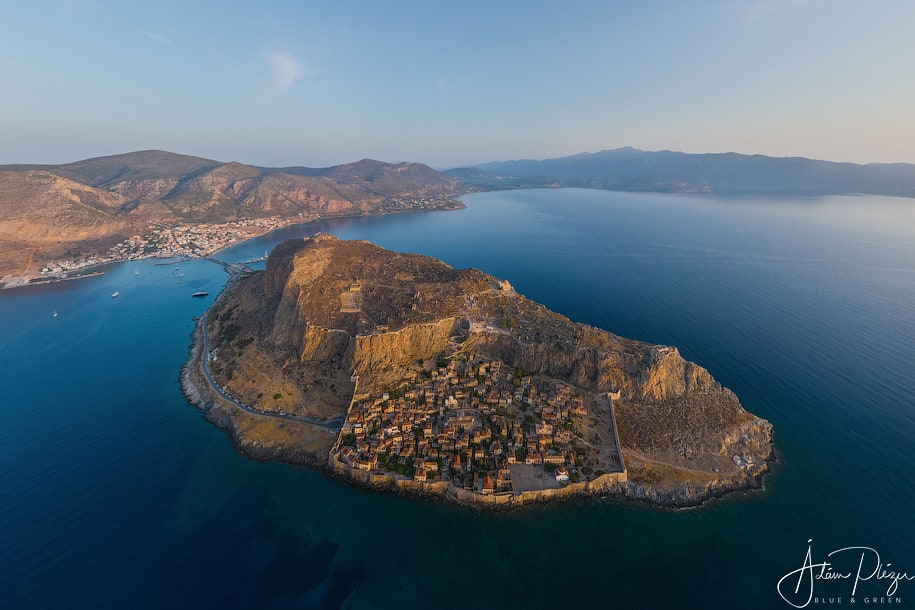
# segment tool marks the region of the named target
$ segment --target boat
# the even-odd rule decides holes
[[[199,291],[192,294],[192,297],[203,297],[208,296],[209,293],[206,291]]]
[[[139,276],[140,274],[140,270],[138,265],[135,269],[134,274],[135,276]]]
[[[57,318],[59,314],[58,313],[56,309],[54,309],[53,312],[53,317]]]
[[[111,297],[114,298],[118,297],[120,293],[117,291],[116,291],[112,293]]]

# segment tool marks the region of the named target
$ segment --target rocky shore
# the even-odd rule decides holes
[[[329,472],[327,455],[337,436],[335,432],[305,423],[255,415],[245,412],[217,394],[206,378],[202,370],[203,330],[201,320],[192,333],[189,359],[181,369],[179,381],[183,392],[188,401],[199,409],[207,420],[226,432],[236,449],[251,459],[262,461],[279,461],[292,464],[309,466]]]

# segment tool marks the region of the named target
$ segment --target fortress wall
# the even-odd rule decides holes
[[[337,458],[336,452],[330,455],[330,462],[334,473],[347,478],[357,484],[377,490],[395,490],[407,494],[440,497],[462,504],[482,508],[507,509],[516,508],[531,504],[568,499],[578,496],[603,495],[616,491],[619,484],[626,483],[628,479],[626,472],[612,473],[605,474],[591,481],[570,484],[558,489],[548,489],[523,492],[519,494],[509,492],[485,495],[454,486],[451,482],[444,481],[432,482],[423,482],[397,477],[392,474],[361,470],[349,466]]]
[[[623,469],[622,475],[626,476],[626,471],[625,460],[623,454],[623,448],[619,438],[617,421],[615,408],[612,400],[619,400],[620,391],[607,393],[607,400],[609,404],[609,407],[615,444],[620,463]],[[625,483],[626,478],[624,478]]]

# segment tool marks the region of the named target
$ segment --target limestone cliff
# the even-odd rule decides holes
[[[431,358],[445,351],[453,334],[453,330],[456,322],[455,318],[445,318],[437,322],[412,324],[396,331],[377,334],[361,335],[357,337],[353,361],[353,370],[381,373],[409,366],[416,361]]]

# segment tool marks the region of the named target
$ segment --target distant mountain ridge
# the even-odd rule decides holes
[[[88,245],[95,251],[158,222],[173,225],[204,222],[220,223],[246,218],[272,217],[313,219],[334,216],[369,214],[423,207],[428,208],[460,205],[450,198],[464,190],[459,182],[419,163],[387,163],[368,159],[326,168],[265,168],[233,162],[228,163],[152,149],[56,165],[0,165],[0,273],[26,268],[28,259],[39,249],[42,261],[73,252],[72,244]]]
[[[123,199],[117,211],[142,212],[159,220],[168,220],[168,216],[188,220],[229,220],[232,213],[255,216],[278,212],[297,213],[306,210],[372,206],[392,197],[404,198],[447,195],[457,192],[458,183],[424,165],[406,163],[392,164],[366,159],[357,162],[325,168],[265,168],[233,162],[226,163],[163,151],[141,151],[96,158],[61,165],[0,165],[0,171],[34,176],[36,172],[45,172],[98,190],[121,195]],[[7,198],[2,198],[0,206],[11,205]]]
[[[646,151],[625,147],[617,149],[542,160],[521,160],[485,163],[474,167],[449,169],[446,174],[470,186],[490,189],[556,186],[596,188],[608,190],[789,196],[807,196],[853,194],[872,194],[915,198],[915,164],[860,164],[823,161],[799,157],[773,157],[732,153],[714,153],[694,154],[670,151]]]
[[[546,187],[580,187],[630,191],[782,196],[813,196],[857,193],[915,198],[915,165],[837,163],[796,157],[780,158],[732,153],[695,154],[667,151],[650,152],[627,147],[552,159],[497,162],[439,172],[419,163],[387,163],[370,159],[324,168],[291,167],[269,168],[153,150],[100,157],[59,165],[0,165],[0,276],[34,273],[39,263],[102,252],[131,235],[144,234],[152,224],[172,226],[269,218],[303,221],[329,217],[460,207],[454,197],[467,191]]]

